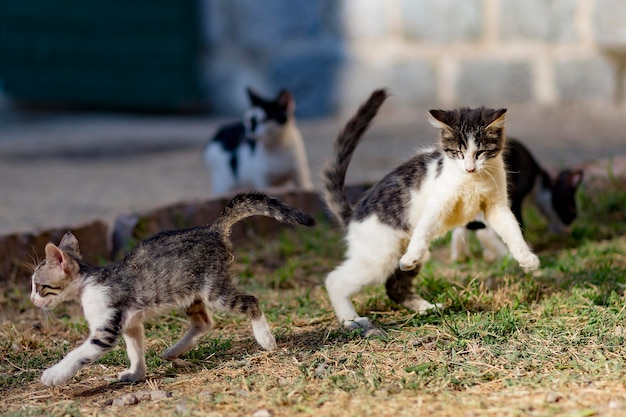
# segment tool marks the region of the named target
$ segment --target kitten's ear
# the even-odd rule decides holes
[[[64,273],[69,274],[78,269],[78,266],[75,260],[68,256],[65,252],[55,245],[49,242],[45,247],[46,261],[54,267],[61,269]]]
[[[265,100],[256,93],[251,87],[247,87],[246,91],[248,95],[250,102],[253,107],[262,106],[265,102]]]
[[[295,104],[296,106],[295,100],[292,94],[288,90],[282,89],[279,93],[276,99],[277,104],[281,106],[286,108],[288,113],[292,115],[295,111]]]
[[[583,170],[579,169],[575,169],[577,170],[573,170],[569,171],[568,180],[572,188],[579,188],[577,187],[581,184],[583,177]]]
[[[493,110],[490,115],[486,122],[488,123],[485,129],[501,129],[504,127],[505,119],[505,114],[508,109],[499,109],[497,110]]]
[[[433,109],[428,112],[428,120],[430,124],[436,128],[441,129],[446,129],[451,130],[451,127],[447,124],[448,120],[447,113],[442,110],[437,110]]]
[[[65,260],[65,254],[55,245],[49,242],[45,247],[46,261],[56,266],[57,265],[61,266]]]
[[[73,252],[78,255],[80,254],[79,248],[79,244],[77,239],[72,233],[67,231],[61,240],[59,247],[62,251]]]

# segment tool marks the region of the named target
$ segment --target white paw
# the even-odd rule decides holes
[[[371,323],[368,318],[364,317],[358,317],[352,320],[345,320],[343,323],[344,327],[354,330],[363,330],[363,337],[379,337],[384,338],[388,335],[384,331]]]
[[[271,351],[277,349],[277,344],[275,339],[271,332],[268,330],[266,331],[255,331],[255,337],[257,341],[261,346],[264,350]]]
[[[437,309],[442,309],[443,305],[439,303],[433,304],[419,297],[415,297],[405,301],[401,303],[405,307],[420,314],[424,314]]]
[[[277,344],[275,339],[264,317],[260,319],[252,321],[252,325],[253,331],[255,338],[262,348],[268,351],[276,350]]]
[[[41,377],[41,381],[44,385],[49,386],[53,386],[60,385],[65,383],[75,375],[71,370],[59,365],[56,365],[44,371]]]
[[[527,252],[520,256],[519,255],[518,261],[521,268],[526,272],[534,271],[539,268],[540,264],[539,258],[531,252]]]
[[[483,249],[482,255],[483,259],[487,262],[493,262],[497,260],[498,259],[498,255],[496,253],[489,249]]]
[[[140,369],[133,372],[130,370],[126,370],[122,372],[119,373],[118,377],[121,382],[135,382],[140,380],[144,378],[145,374],[145,369],[142,370]]]
[[[422,248],[415,250],[409,248],[405,254],[401,258],[399,262],[399,268],[403,271],[407,271],[412,270],[416,268],[418,264],[425,262],[428,258],[429,252],[426,248]]]

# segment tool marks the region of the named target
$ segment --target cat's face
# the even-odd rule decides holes
[[[274,100],[266,100],[262,98],[252,90],[248,88],[248,93],[251,104],[251,108],[247,110],[244,116],[244,124],[247,136],[254,139],[261,140],[266,140],[276,136],[280,135],[288,120],[293,116],[295,109],[295,101],[290,93],[283,89]]]
[[[441,148],[447,157],[453,161],[460,171],[469,174],[474,174],[482,172],[496,156],[500,155],[504,145],[504,125],[506,108],[497,110],[486,108],[469,109],[465,108],[451,111],[435,110],[429,111],[429,120],[432,125],[440,129],[440,140]]]
[[[565,170],[560,172],[552,185],[551,199],[552,206],[557,214],[563,225],[556,226],[551,222],[550,226],[551,232],[558,233],[567,233],[570,226],[577,217],[576,198],[576,193],[578,188],[582,181],[583,175],[583,170]]]
[[[30,300],[38,307],[46,309],[51,309],[60,303],[76,297],[76,286],[79,270],[79,266],[74,257],[79,257],[78,247],[78,243],[76,239],[69,231],[63,238],[58,247],[51,243],[47,244],[45,248],[46,259],[37,266],[32,276],[32,286]]]

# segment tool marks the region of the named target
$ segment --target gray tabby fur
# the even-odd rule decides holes
[[[188,229],[168,231],[157,234],[141,242],[122,260],[104,267],[89,265],[82,260],[76,238],[70,233],[65,234],[58,247],[51,243],[45,246],[46,258],[33,272],[31,301],[40,308],[50,309],[65,300],[80,299],[91,332],[85,342],[66,356],[61,362],[44,372],[41,379],[45,385],[52,386],[67,382],[83,366],[97,360],[117,345],[120,336],[124,337],[130,362],[130,369],[119,374],[120,381],[138,381],[146,375],[143,322],[148,318],[177,308],[185,310],[190,320],[189,330],[176,344],[165,351],[161,356],[177,365],[186,365],[179,357],[194,347],[212,327],[211,310],[226,311],[245,314],[250,318],[256,340],[266,350],[274,349],[276,344],[256,297],[239,290],[231,275],[233,249],[229,237],[232,225],[246,217],[258,215],[268,216],[287,224],[312,226],[315,222],[310,216],[274,198],[261,193],[253,192],[236,195],[227,205],[212,225]]]

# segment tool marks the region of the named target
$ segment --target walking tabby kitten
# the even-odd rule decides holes
[[[179,341],[163,353],[162,357],[178,365],[185,365],[184,361],[178,358],[197,344],[212,327],[211,310],[227,311],[246,314],[250,318],[254,335],[258,343],[266,350],[275,349],[276,343],[256,297],[239,290],[231,277],[232,247],[229,237],[232,225],[249,216],[264,215],[288,224],[314,225],[314,220],[306,214],[262,193],[247,193],[238,195],[226,205],[221,215],[209,226],[163,232],[141,241],[124,259],[105,267],[88,265],[82,260],[77,240],[69,231],[62,239],[59,246],[50,243],[45,246],[46,259],[33,272],[31,300],[38,308],[51,309],[61,302],[79,298],[91,332],[86,341],[57,364],[44,372],[40,380],[46,385],[51,386],[66,383],[83,366],[97,360],[116,345],[121,334],[124,338],[131,368],[119,374],[120,381],[138,381],[146,375],[143,322],[150,317],[178,308],[184,309],[190,321],[190,328]]]
[[[507,202],[506,176],[501,153],[505,143],[504,128],[505,109],[496,110],[487,108],[429,111],[429,122],[440,130],[439,143],[435,147],[417,153],[387,175],[361,196],[354,206],[347,200],[344,188],[345,175],[355,148],[387,96],[386,90],[376,90],[349,121],[336,139],[333,158],[323,171],[325,201],[338,221],[346,230],[347,251],[345,261],[327,276],[326,288],[339,321],[349,328],[362,328],[366,335],[384,334],[367,319],[357,314],[350,298],[366,286],[385,282],[388,295],[394,301],[414,311],[423,312],[436,307],[415,293],[412,283],[428,253],[429,245],[433,239],[458,226],[464,225],[481,212],[510,249],[513,256],[526,271],[539,268],[539,259],[529,249]]]

